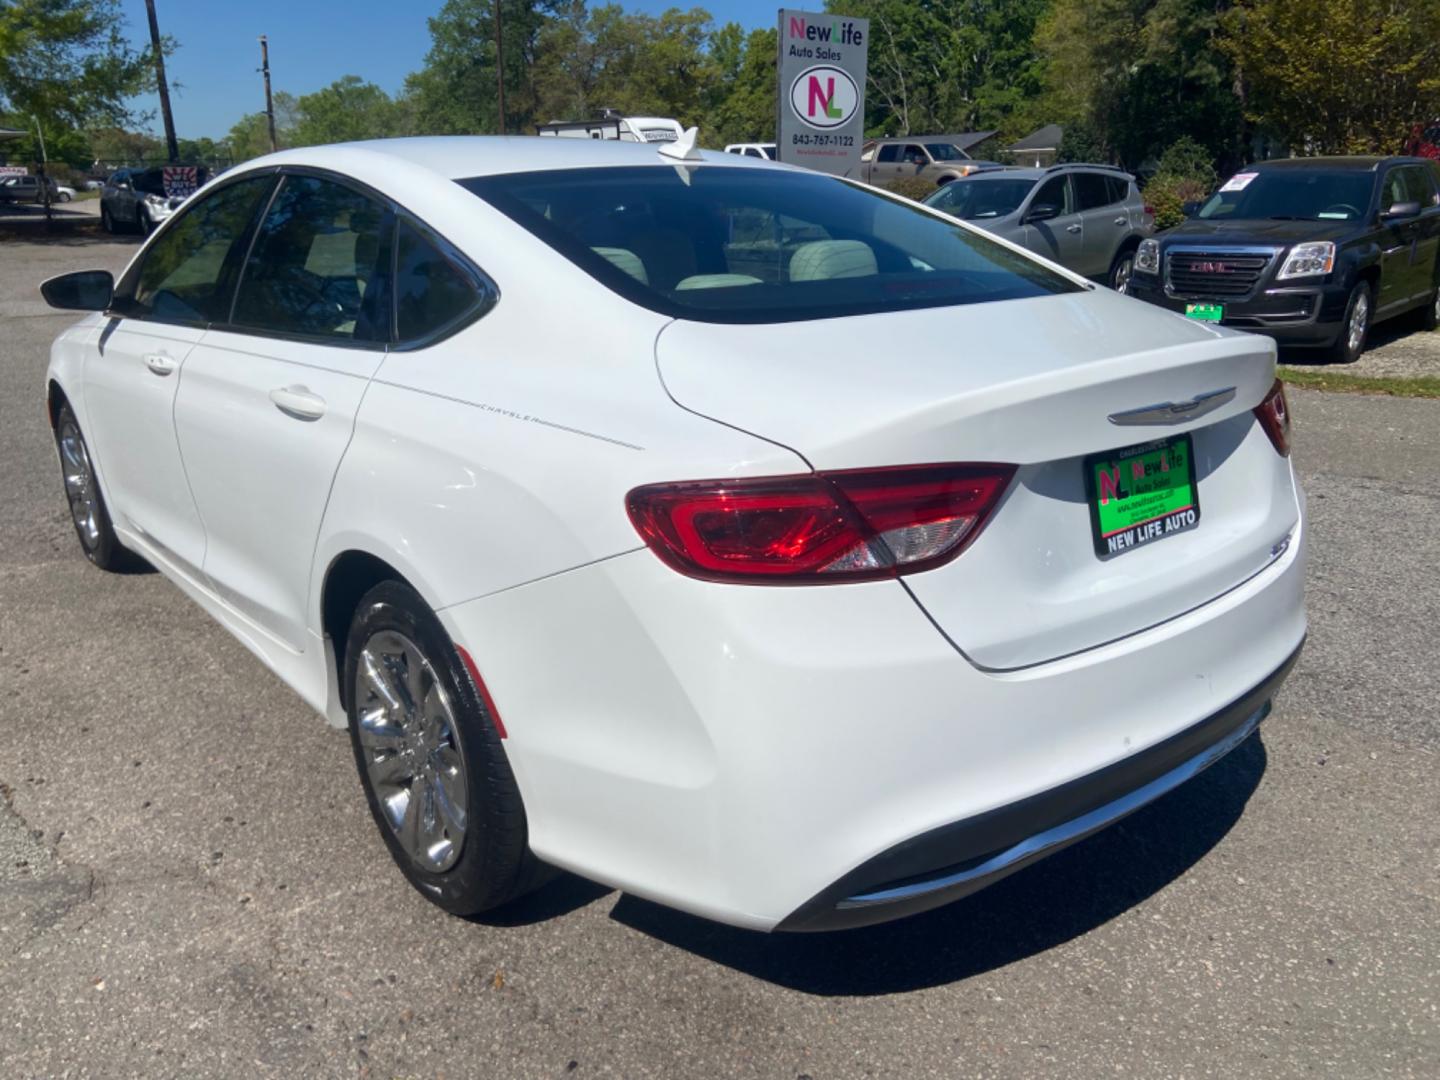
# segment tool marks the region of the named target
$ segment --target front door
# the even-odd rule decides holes
[[[100,334],[97,352],[87,359],[84,379],[87,430],[119,525],[137,532],[193,571],[202,566],[205,538],[181,461],[173,420],[175,399],[185,365],[224,299],[242,238],[272,178],[265,176],[230,184],[200,199],[150,244],[119,285],[108,322]]]
[[[1067,176],[1061,175],[1045,181],[1034,194],[1026,208],[1023,243],[1027,248],[1068,268],[1078,270],[1083,263],[1083,225],[1081,217],[1076,211],[1073,192]],[[1042,205],[1055,206],[1060,212],[1058,216],[1042,221],[1030,220],[1028,216],[1037,207]]]
[[[191,490],[207,531],[204,573],[221,597],[294,650],[305,651],[311,560],[332,481],[350,439],[367,383],[382,360],[390,336],[389,253],[392,217],[386,207],[348,186],[312,175],[286,175],[261,225],[242,273],[228,325],[211,329],[189,357],[176,405],[176,430]]]

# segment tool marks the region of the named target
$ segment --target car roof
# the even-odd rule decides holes
[[[1245,171],[1266,170],[1286,170],[1321,169],[1339,171],[1372,171],[1385,164],[1398,163],[1423,164],[1426,159],[1400,156],[1355,155],[1351,156],[1327,156],[1281,159],[1255,163],[1245,167]]]
[[[247,169],[263,165],[305,165],[342,171],[363,163],[376,164],[378,159],[401,161],[452,180],[510,173],[603,167],[676,165],[676,160],[658,154],[659,147],[674,144],[540,136],[434,136],[376,140],[288,150],[246,162]],[[705,164],[743,168],[785,167],[718,151],[700,151]]]

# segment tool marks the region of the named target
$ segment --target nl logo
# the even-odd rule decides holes
[[[792,83],[790,99],[795,115],[807,125],[819,129],[832,129],[845,125],[855,114],[859,104],[859,94],[856,84],[849,74],[840,68],[827,65],[817,65],[803,71]]]

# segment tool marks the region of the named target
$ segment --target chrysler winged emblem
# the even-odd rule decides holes
[[[1177,402],[1165,402],[1110,414],[1108,418],[1111,423],[1123,426],[1172,425],[1187,422],[1207,414],[1231,401],[1237,393],[1234,386],[1197,395],[1193,399]]]

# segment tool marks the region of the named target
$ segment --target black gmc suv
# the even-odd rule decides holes
[[[1360,357],[1372,323],[1419,309],[1427,330],[1440,324],[1440,161],[1407,157],[1338,157],[1278,160],[1251,165],[1228,180],[1181,225],[1139,246],[1129,289],[1131,295],[1202,320],[1270,335],[1282,343],[1323,348],[1331,359],[1348,363]]]

